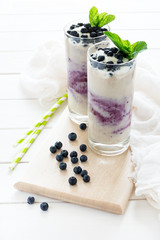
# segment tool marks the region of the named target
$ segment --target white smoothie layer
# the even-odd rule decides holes
[[[72,91],[68,90],[68,103],[70,111],[81,115],[87,115],[87,97],[83,95],[78,93],[73,90]]]

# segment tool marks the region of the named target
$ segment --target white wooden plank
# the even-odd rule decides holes
[[[90,240],[95,240],[99,239],[104,240],[108,239],[113,240],[117,239],[122,240],[126,239],[133,240],[139,240],[143,239],[148,240],[154,239],[155,240],[159,240],[160,238],[158,211],[157,211],[147,204],[147,202],[142,200],[143,201],[138,201],[130,202],[125,215],[116,215],[92,209],[78,206],[67,203],[50,203],[49,208],[47,212],[43,212],[40,210],[39,203],[33,205],[23,204],[0,204],[1,220],[1,231],[0,233],[1,239],[14,240],[12,239],[21,240],[23,235],[23,240],[32,240],[36,239],[41,240],[46,239],[50,240],[52,239],[65,240],[73,239],[80,240],[83,238]]]
[[[49,31],[45,32],[0,32],[0,50],[1,52],[8,51],[6,52],[13,51],[31,51],[37,49],[38,46],[48,41],[61,40],[63,43],[64,39],[63,33],[61,30],[60,32],[54,31]],[[140,40],[144,40],[148,43],[148,47],[151,48],[159,48],[160,34],[160,30],[151,30],[153,31],[147,30],[117,30],[113,28],[112,31],[115,32],[121,36],[125,39],[129,39],[132,43],[133,42]]]
[[[29,96],[22,88],[20,84],[20,74],[16,74],[18,75],[0,75],[0,100],[5,99],[11,100],[14,99],[37,99],[33,96]]]
[[[21,144],[15,148],[14,149],[13,144],[20,138],[22,138],[27,131],[27,129],[9,129],[5,130],[0,130],[0,144],[1,148],[0,155],[0,163],[7,163],[12,161],[24,145],[22,144]],[[51,128],[48,127],[44,129],[35,141],[33,145],[30,148],[27,153],[23,158],[21,162],[29,162],[30,158],[31,160],[34,153],[38,149],[40,145],[48,135],[51,129]]]
[[[0,164],[0,187],[1,191],[0,198],[0,204],[5,203],[26,203],[28,196],[30,196],[31,194],[23,192],[17,190],[13,187],[14,183],[18,181],[20,177],[26,169],[28,165],[27,163],[20,163],[13,172],[9,168],[9,164]],[[46,201],[49,202],[62,202],[60,201],[43,197],[37,195],[33,195],[35,197],[35,201],[38,202]]]
[[[0,55],[0,74],[13,73],[18,73],[22,72],[27,63],[32,56],[33,54],[33,52],[19,52],[15,51],[17,52],[1,52]],[[150,49],[140,54],[148,58],[158,59],[160,54],[160,50],[158,49]],[[155,61],[150,63],[156,65],[157,63],[157,67],[159,65],[158,61]],[[139,41],[140,40],[139,37],[138,37]],[[141,40],[145,40],[144,38]],[[124,36],[125,38],[125,35]]]
[[[106,2],[102,0],[97,1],[95,0],[92,1],[92,5],[89,1],[80,0],[82,1],[78,1],[77,0],[76,5],[74,0],[70,0],[66,1],[62,0],[53,0],[55,1],[47,0],[22,0],[24,1],[18,0],[14,0],[10,1],[8,0],[4,7],[0,9],[2,13],[6,12],[17,13],[24,13],[22,14],[31,13],[51,13],[60,12],[62,13],[67,12],[72,13],[77,12],[75,13],[82,12],[88,12],[88,9],[95,5],[96,6],[102,11],[108,11],[106,12],[116,11],[123,12],[127,11],[131,12],[136,11],[143,11],[141,12],[148,11],[159,11],[160,7],[157,0],[153,0],[152,3],[148,0],[140,0],[142,1],[136,0],[134,2],[134,4],[129,4],[127,0],[120,0],[122,1],[114,0],[110,1],[110,3],[106,5]]]
[[[10,100],[1,100],[0,103],[0,112],[1,110],[0,119],[0,129],[21,128],[30,128],[35,122],[39,121],[49,108],[50,107],[42,107],[37,100]],[[60,108],[56,111],[54,115],[51,119],[47,125],[47,127],[52,126],[54,123],[58,118],[65,107],[67,103],[63,103]]]
[[[71,14],[69,13],[61,15],[61,13],[53,14],[21,15],[23,14],[17,15],[12,14],[10,15],[0,15],[0,31],[5,31],[3,32],[10,31],[54,31],[52,30],[62,31],[65,25],[69,22],[75,22],[78,20],[87,22],[88,20],[88,13],[82,13],[78,12],[80,13],[73,13]],[[115,13],[116,17],[116,20],[111,23],[110,25],[112,29],[148,29],[146,30],[153,29],[160,29],[160,14],[158,13]],[[15,39],[11,40],[12,41]]]

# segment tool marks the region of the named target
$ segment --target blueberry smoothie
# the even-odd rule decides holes
[[[82,122],[88,122],[87,109],[88,105],[87,96],[88,89],[87,88],[87,51],[89,47],[96,43],[101,42],[107,39],[106,35],[104,35],[105,30],[107,32],[109,27],[97,27],[93,26],[89,23],[78,23],[74,24],[69,24],[65,29],[65,43],[66,47],[67,65],[67,69],[68,99],[68,103],[70,115],[71,119],[77,123]]]
[[[134,88],[134,81],[133,83],[135,68],[135,59],[130,60],[126,58],[125,54],[116,47],[109,48],[105,43],[97,44],[89,49],[88,54],[88,100],[89,108],[88,112],[89,136],[89,143],[91,148],[95,150],[101,154],[108,155],[114,155],[119,154],[123,152],[128,148],[131,124],[132,108],[132,104]]]

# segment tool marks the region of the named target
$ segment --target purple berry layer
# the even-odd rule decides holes
[[[68,90],[69,88],[72,92],[74,90],[76,92],[80,94],[88,96],[87,95],[87,70],[85,64],[80,65],[76,64],[74,64],[69,58],[68,63]]]
[[[114,99],[108,98],[103,98],[94,94],[90,92],[89,93],[89,97],[88,102],[89,100],[89,106],[90,110],[95,117],[98,122],[99,123],[103,126],[111,126],[116,127],[116,130],[112,132],[115,134],[120,133],[131,125],[132,101],[124,97],[121,101],[118,101]],[[121,126],[118,130],[117,127],[120,125]],[[124,122],[124,125],[121,124]]]

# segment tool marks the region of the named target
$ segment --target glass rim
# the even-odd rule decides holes
[[[92,39],[93,40],[98,39],[104,36],[108,39],[110,39],[104,34],[100,36],[94,37],[90,38],[92,37],[86,38],[76,37],[69,34],[67,32],[69,29],[66,30],[67,26],[70,24],[75,24],[73,22],[69,22],[64,26],[63,30],[66,36],[77,39],[87,39],[91,40]],[[106,27],[106,25],[109,32],[111,30],[109,24],[107,24],[102,27]],[[88,20],[88,22],[86,24],[90,22]]]
[[[93,59],[89,53],[91,49],[98,45],[100,45],[104,43],[106,43],[106,46],[107,48],[112,48],[117,46],[113,44],[113,46],[109,47],[107,45],[107,44],[109,45],[107,41],[101,41],[101,42],[94,44],[88,48],[87,53],[87,58],[93,61],[93,62],[97,62],[99,64],[106,65],[110,66],[109,65],[113,66],[117,66],[115,65],[120,66],[127,65],[128,63],[135,62],[137,57],[136,55],[136,57],[132,59],[127,62],[119,63],[112,63],[114,64],[109,63],[105,62],[107,63],[103,62],[98,62],[98,61]]]

